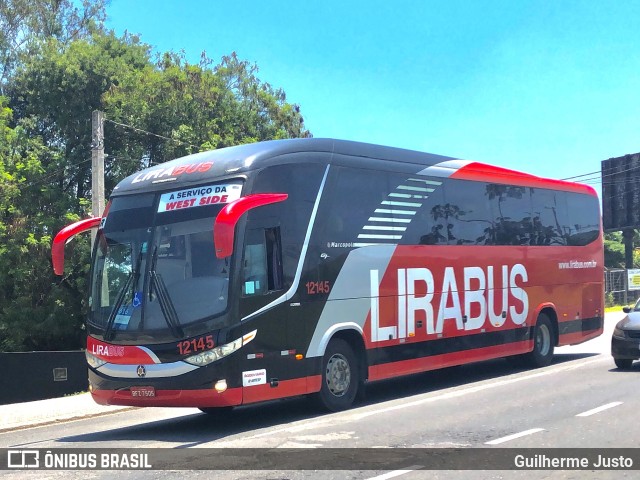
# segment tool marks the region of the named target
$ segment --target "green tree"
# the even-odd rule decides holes
[[[612,232],[604,234],[604,250],[605,266],[608,268],[626,268],[625,257],[625,247],[622,232]],[[640,244],[640,231],[636,231],[633,243],[635,247],[633,254],[633,268],[640,268],[640,252],[637,248]]]
[[[119,84],[103,95],[104,109],[111,120],[139,128],[162,136],[151,136],[119,128],[108,138],[118,138],[119,145],[112,144],[111,150],[129,170],[160,163],[189,153],[272,139],[306,137],[311,136],[305,125],[298,105],[288,103],[283,90],[274,88],[257,77],[257,66],[239,60],[235,53],[224,57],[217,66],[203,54],[199,65],[189,64],[181,53],[165,53],[151,66],[137,70],[131,75],[121,76]],[[130,163],[129,159],[142,159],[142,163]],[[118,170],[116,177],[122,178],[124,172]]]
[[[50,268],[50,249],[52,233],[62,222],[76,219],[77,215],[61,213],[69,210],[71,205],[60,194],[55,185],[51,185],[44,163],[54,164],[53,160],[58,154],[55,150],[45,146],[39,138],[31,136],[23,126],[10,127],[12,113],[4,97],[0,97],[0,349],[12,351],[78,348],[82,334],[81,299],[85,293],[84,276],[87,272],[87,248],[72,250],[69,255],[70,273],[55,285]]]
[[[38,46],[39,39],[54,38],[65,44],[88,35],[92,31],[100,29],[105,18],[105,8],[109,0],[83,0],[79,2],[71,0],[3,0],[0,4],[0,94],[4,94],[4,86],[10,77],[16,65]]]
[[[130,36],[116,38],[114,34],[95,34],[90,38],[73,41],[66,47],[59,41],[53,38],[41,44],[38,52],[30,56],[17,70],[9,91],[16,114],[23,119],[33,119],[31,133],[42,138],[45,144],[57,149],[60,153],[61,164],[57,165],[58,176],[55,180],[61,190],[75,196],[78,201],[87,198],[90,192],[91,126],[91,111],[104,108],[103,96],[118,85],[121,79],[139,70],[144,70],[149,64],[149,47],[140,43],[136,37]]]
[[[310,132],[304,128],[304,121],[298,105],[287,103],[285,91],[281,89],[275,89],[268,83],[261,82],[257,76],[259,70],[257,65],[239,59],[234,51],[231,55],[223,57],[221,63],[213,69],[223,81],[227,89],[234,97],[237,102],[232,110],[236,124],[242,126],[240,133],[245,138],[241,143],[271,139],[297,138],[310,136]]]
[[[624,245],[622,242],[622,236],[621,232],[615,232],[611,233],[606,233],[604,237],[604,254],[605,266],[608,268],[625,268],[625,256]]]
[[[90,38],[75,41],[64,47],[58,40],[50,39],[17,70],[10,92],[14,109],[20,118],[35,117],[35,135],[41,136],[47,145],[55,145],[63,151],[64,168],[60,168],[59,184],[65,191],[73,192],[78,199],[86,198],[90,189],[90,153],[91,141],[90,112],[96,109],[105,111],[108,121],[105,127],[105,147],[108,154],[106,165],[106,185],[108,192],[122,178],[144,167],[198,151],[271,139],[309,136],[299,106],[287,103],[284,92],[260,81],[256,76],[257,67],[239,60],[235,54],[223,58],[220,64],[213,67],[204,54],[199,65],[188,64],[183,54],[167,53],[154,63],[151,59],[150,48],[134,36],[128,35],[118,38],[113,34],[96,33]],[[134,126],[140,130],[123,128],[122,124]]]
[[[108,155],[106,165],[106,189],[108,194],[119,180],[143,167],[197,151],[261,140],[309,135],[297,105],[287,103],[285,93],[258,79],[256,66],[240,60],[233,54],[214,67],[204,54],[199,65],[188,64],[183,54],[167,53],[152,61],[150,48],[131,35],[118,36],[95,29],[90,35],[66,41],[54,35],[36,43],[28,56],[20,58],[6,84],[10,104],[3,98],[2,135],[0,142],[1,194],[0,223],[0,348],[7,350],[49,349],[81,347],[83,309],[89,260],[88,237],[78,238],[67,249],[67,268],[61,280],[52,275],[49,258],[51,238],[62,226],[87,215],[90,191],[91,110],[98,109],[106,112],[105,145]]]

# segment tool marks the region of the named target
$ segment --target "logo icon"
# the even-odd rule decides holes
[[[146,376],[146,370],[144,366],[143,365],[139,365],[137,368],[136,372],[138,376],[138,377],[142,378]]]
[[[39,468],[39,450],[8,450],[7,467],[10,468],[18,468],[22,469],[27,468]]]
[[[132,302],[132,306],[135,308],[140,307],[142,304],[142,299],[143,295],[142,292],[135,292]]]

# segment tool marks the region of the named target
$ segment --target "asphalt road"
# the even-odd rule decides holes
[[[639,478],[640,458],[635,463],[636,470],[597,471],[555,470],[538,471],[486,470],[506,452],[521,452],[531,448],[590,448],[607,455],[607,448],[633,448],[640,444],[640,430],[634,414],[640,410],[640,364],[629,371],[617,371],[609,354],[610,331],[619,315],[607,316],[606,333],[596,340],[578,346],[558,348],[554,364],[539,370],[514,369],[506,361],[492,361],[377,383],[369,386],[366,399],[350,411],[331,414],[320,414],[305,398],[282,401],[254,407],[243,407],[222,418],[212,418],[193,409],[136,409],[103,416],[0,434],[0,448],[28,449],[83,448],[233,448],[296,449],[300,458],[316,450],[316,460],[322,459],[323,448],[357,448],[359,452],[371,447],[481,449],[483,471],[427,471],[429,459],[419,456],[406,459],[406,465],[383,468],[384,456],[365,453],[354,460],[354,469],[319,471],[192,471],[180,473],[209,478],[328,478],[379,479],[454,478]],[[38,478],[80,477],[105,478],[114,474],[107,471],[79,472],[38,472]],[[120,472],[117,476],[137,478],[172,478],[176,472],[156,471],[152,472]],[[25,474],[8,472],[8,478],[19,478]],[[362,469],[362,462],[371,464],[374,470]]]

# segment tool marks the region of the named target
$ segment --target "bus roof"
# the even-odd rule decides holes
[[[363,162],[372,159],[418,165],[425,167],[453,159],[450,157],[403,149],[343,140],[309,138],[266,141],[224,148],[193,154],[142,170],[122,180],[115,188],[114,195],[119,195],[139,190],[150,191],[168,188],[167,183],[182,185],[196,184],[214,178],[222,178],[261,168],[272,164],[285,163],[289,161],[304,162],[305,158],[297,157],[288,161],[287,155],[305,152],[324,154],[326,164],[336,155],[341,157],[340,163],[363,166]],[[307,160],[318,162],[318,155]]]
[[[147,192],[194,185],[235,176],[270,165],[306,162],[332,163],[363,168],[375,168],[402,171],[425,175],[489,181],[526,186],[535,186],[561,190],[570,190],[595,195],[595,191],[591,187],[571,182],[547,179],[507,169],[430,153],[344,140],[309,138],[266,141],[224,148],[193,154],[142,170],[124,179],[115,188],[111,196],[116,196],[143,191]],[[307,157],[301,157],[298,153],[308,153]]]

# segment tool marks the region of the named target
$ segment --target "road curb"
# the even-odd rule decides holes
[[[83,414],[79,414],[75,416],[46,419],[42,419],[41,421],[33,421],[29,423],[17,424],[7,427],[0,427],[0,434],[9,432],[59,424],[75,421],[91,418],[106,416],[138,409],[142,407],[123,407],[116,410],[101,412]]]
[[[0,432],[5,432],[47,425],[112,414],[141,407],[123,406],[106,406],[95,403],[89,392],[69,396],[28,402],[0,405]]]

